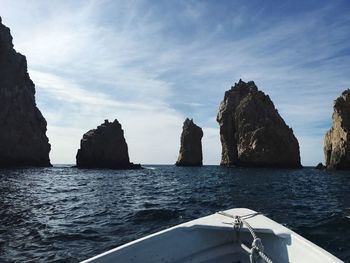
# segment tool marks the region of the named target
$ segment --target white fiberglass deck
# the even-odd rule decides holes
[[[102,254],[87,260],[83,263],[102,263],[123,262],[127,263],[136,262],[150,263],[163,262],[173,263],[178,262],[218,262],[241,263],[250,262],[249,255],[241,246],[233,229],[232,225],[233,219],[217,213],[212,215],[197,219],[165,230],[129,243],[106,252]],[[253,228],[258,237],[262,240],[265,254],[270,257],[274,263],[290,262],[301,263],[312,263],[343,262],[334,256],[285,227],[254,211],[242,208],[225,210],[225,213],[235,216],[244,216],[254,214],[254,216],[245,219]],[[253,239],[245,225],[240,230],[240,240],[250,248]],[[260,259],[259,262],[265,262]]]

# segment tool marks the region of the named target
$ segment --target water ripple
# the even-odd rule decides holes
[[[206,166],[202,168],[151,165],[147,169],[135,171],[89,170],[82,170],[69,167],[60,167],[29,169],[0,170],[0,258],[0,262],[77,262],[132,240],[177,224],[222,210],[237,207],[247,207],[261,212],[301,234],[345,261],[350,261],[350,172],[322,171],[307,168],[298,170],[280,169],[282,170],[236,168],[231,169],[215,166]]]

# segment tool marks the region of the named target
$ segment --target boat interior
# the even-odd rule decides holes
[[[250,253],[246,251],[243,247],[250,248],[252,243],[253,239],[248,229],[240,229],[238,236],[232,227],[219,227],[200,225],[195,225],[188,227],[180,227],[164,232],[138,242],[133,243],[111,253],[107,254],[93,262],[115,262],[116,257],[121,262],[170,262],[174,263],[187,262],[195,263],[199,262],[212,263],[216,262],[231,263],[250,263]],[[270,230],[266,229],[259,229],[257,233],[261,239],[265,249],[265,253],[275,262],[289,262],[287,248],[290,238],[277,236]],[[266,262],[259,259],[255,262]]]
[[[283,263],[296,262],[300,263],[321,262],[342,262],[324,250],[287,228],[252,210],[240,208],[220,212],[173,227],[145,237],[113,249],[83,262],[88,263],[136,262],[151,263],[159,262],[170,263],[248,263],[252,262],[257,263]],[[256,247],[252,253],[253,241]]]

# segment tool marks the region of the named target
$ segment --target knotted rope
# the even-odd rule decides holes
[[[264,253],[264,247],[260,238],[259,239],[251,226],[243,217],[249,217],[257,215],[258,213],[251,214],[243,216],[233,216],[227,213],[221,211],[217,213],[219,214],[228,217],[232,218],[234,219],[233,226],[234,230],[238,232],[242,227],[244,223],[245,227],[246,226],[253,238],[253,241],[250,249],[239,240],[240,244],[241,244],[242,248],[250,254],[250,262],[253,263],[257,263],[257,259],[260,257],[262,259],[267,263],[273,263],[271,259]]]

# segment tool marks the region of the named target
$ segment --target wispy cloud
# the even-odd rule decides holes
[[[169,163],[169,160],[176,160],[179,135],[184,117],[173,109],[161,102],[153,104],[137,101],[130,101],[126,102],[109,98],[107,94],[95,91],[88,91],[75,82],[64,79],[52,74],[33,71],[31,73],[33,79],[36,80],[37,88],[41,91],[40,100],[43,104],[41,108],[45,108],[46,118],[48,122],[48,134],[51,139],[52,147],[52,155],[61,163],[74,162],[75,155],[78,148],[81,137],[88,130],[94,128],[106,119],[113,120],[117,118],[122,124],[129,147],[130,156],[134,161],[150,163]],[[46,101],[50,105],[45,105]],[[160,150],[162,155],[158,154]],[[163,142],[167,142],[166,146]]]
[[[139,61],[150,60],[156,47],[142,44],[139,39],[138,29],[132,28],[130,17],[125,18],[123,29],[100,25],[91,18],[95,15],[95,8],[100,8],[99,4],[90,2],[88,6],[78,10],[68,6],[63,14],[50,13],[49,20],[43,24],[41,20],[29,30],[24,30],[25,34],[17,38],[16,48],[27,55],[30,69],[30,74],[37,87],[37,101],[48,122],[48,133],[52,146],[51,157],[55,163],[70,163],[74,162],[76,151],[83,133],[95,127],[106,118],[112,119],[116,118],[122,123],[129,146],[130,156],[133,161],[147,163],[164,163],[175,162],[178,154],[179,135],[184,117],[178,112],[169,106],[166,100],[172,96],[171,83],[157,78],[157,72],[148,71],[146,63]],[[139,33],[146,34],[157,30],[157,25],[144,26]],[[131,28],[126,28],[128,23]]]

